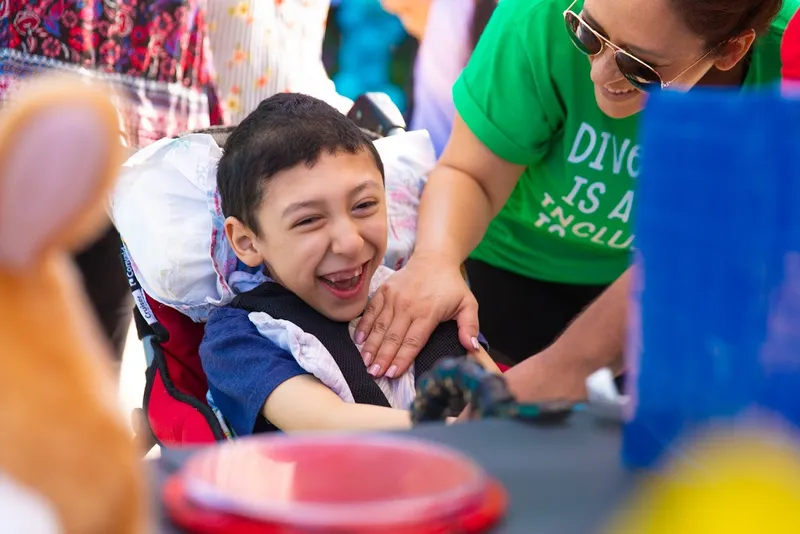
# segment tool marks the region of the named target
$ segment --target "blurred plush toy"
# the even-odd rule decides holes
[[[121,162],[122,150],[118,115],[105,91],[78,80],[59,78],[38,81],[20,89],[16,102],[0,116],[0,531],[33,534],[132,534],[144,531],[144,496],[140,466],[129,431],[122,422],[112,381],[108,350],[90,316],[67,253],[88,242],[100,230],[104,201]]]
[[[652,474],[614,523],[606,530],[606,534],[750,534],[763,532],[773,534],[794,534],[800,531],[800,444],[795,433],[788,435],[760,428],[755,431],[716,434],[698,442],[661,474]]]

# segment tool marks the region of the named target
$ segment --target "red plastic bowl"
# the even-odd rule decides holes
[[[335,437],[306,436],[298,437],[283,436],[240,439],[200,453],[189,461],[184,470],[172,479],[165,490],[165,501],[174,521],[196,532],[215,534],[226,532],[249,533],[282,532],[414,533],[482,532],[498,521],[505,508],[505,495],[501,487],[492,481],[478,465],[456,451],[421,441],[395,437],[371,437],[351,435]]]

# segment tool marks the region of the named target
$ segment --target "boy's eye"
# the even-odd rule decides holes
[[[354,209],[359,210],[364,210],[377,206],[378,202],[374,201],[363,201],[365,202],[358,203],[355,207]]]
[[[320,217],[309,217],[301,220],[295,223],[294,227],[298,227],[307,226],[312,224],[320,220]]]

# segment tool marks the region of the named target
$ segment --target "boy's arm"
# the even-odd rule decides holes
[[[265,418],[277,427],[286,432],[309,430],[364,430],[407,429],[412,426],[409,412],[385,407],[350,403],[344,401],[312,375],[303,375],[290,378],[276,387],[265,401],[262,411]],[[479,350],[469,352],[468,356],[476,361],[490,373],[500,374],[500,370],[482,346]]]
[[[409,411],[363,404],[347,403],[312,375],[302,375],[288,379],[275,389],[264,404],[263,413],[266,419],[285,432],[309,430],[370,430],[407,429],[412,427]],[[482,347],[477,351],[470,352],[469,357],[475,360],[489,372],[498,374],[502,373],[487,352]],[[455,418],[448,418],[448,423],[454,422]]]
[[[493,359],[489,355],[483,347],[482,347],[476,351],[470,351],[467,355],[476,361],[488,372],[495,374],[502,374],[499,368]]]
[[[340,399],[336,394],[312,375],[301,375],[288,379],[274,389],[265,402],[262,412],[267,420],[283,431],[368,430],[404,429],[411,428],[411,419],[408,411],[363,404],[348,403]]]

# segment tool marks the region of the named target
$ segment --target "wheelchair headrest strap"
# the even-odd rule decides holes
[[[148,335],[154,335],[160,343],[169,340],[169,335],[165,328],[159,323],[148,302],[144,291],[136,278],[130,256],[123,242],[120,251],[121,257],[126,273],[131,291],[139,317],[136,317],[136,324],[139,337],[141,339]]]

